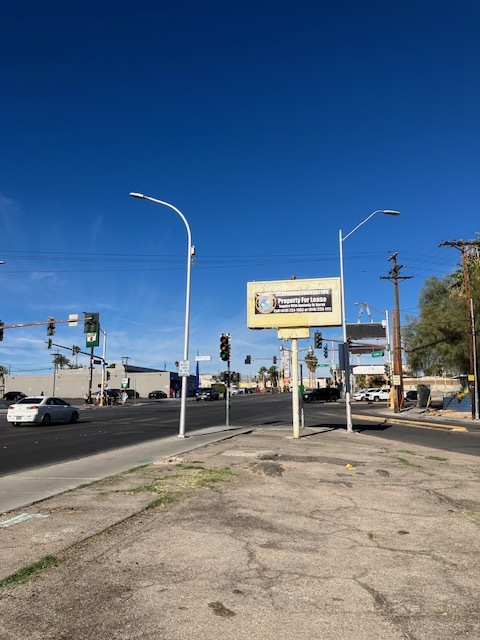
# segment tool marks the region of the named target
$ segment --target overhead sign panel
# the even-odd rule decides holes
[[[372,355],[377,354],[377,357],[385,355],[382,349],[379,345],[365,344],[352,344],[350,350],[351,353],[355,355],[361,355],[368,354]]]
[[[353,340],[357,340],[377,338],[386,338],[386,326],[382,323],[366,323],[348,324],[346,325],[347,331],[347,336]]]
[[[332,327],[341,325],[341,311],[340,278],[335,278],[312,279],[254,282],[247,283],[247,326],[254,329],[308,327]]]

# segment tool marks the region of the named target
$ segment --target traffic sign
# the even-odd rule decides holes
[[[183,360],[179,362],[179,368],[178,375],[181,377],[188,377],[190,374],[190,361],[188,360]]]
[[[195,357],[195,361],[197,362],[206,361],[211,361],[212,358],[211,355],[196,355]]]
[[[382,350],[378,350],[380,351],[373,351],[371,354],[372,357],[383,357],[384,355],[384,351]]]
[[[95,332],[96,333],[86,333],[86,346],[89,347],[95,347],[99,346],[99,334]]]
[[[319,363],[318,362],[317,367],[327,367],[331,365],[328,363]]]

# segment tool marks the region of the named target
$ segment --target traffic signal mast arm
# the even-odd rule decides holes
[[[34,326],[48,325],[52,323],[56,324],[63,323],[68,323],[73,321],[70,319],[61,320],[55,319],[50,319],[45,321],[31,322],[24,323],[8,324],[3,325],[3,329],[16,328]]]
[[[46,342],[51,344],[49,348],[53,346],[54,347],[60,348],[68,351],[72,351],[72,347],[66,347],[66,346],[51,342],[51,340],[50,340]],[[82,351],[78,346],[76,350],[75,354],[81,354],[90,357],[92,354],[89,352]],[[100,356],[95,354],[94,358],[100,360],[102,360],[105,364],[105,360],[104,358]]]

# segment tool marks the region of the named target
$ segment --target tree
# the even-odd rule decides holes
[[[270,380],[272,385],[272,389],[276,391],[278,384],[278,378],[279,374],[278,370],[276,366],[271,366],[267,371]]]
[[[439,375],[443,374],[456,375],[467,372],[469,367],[468,325],[467,318],[464,280],[462,271],[457,271],[442,278],[430,277],[425,282],[419,297],[419,308],[420,312],[418,317],[407,317],[407,324],[402,331],[406,354],[407,365],[414,374]],[[468,261],[472,300],[478,301],[480,294],[480,267],[477,253],[473,252]],[[478,319],[478,302],[476,302],[476,315]]]
[[[56,353],[53,357],[53,363],[56,368],[64,369],[66,367],[70,365],[70,360],[63,355],[61,354]]]
[[[264,392],[266,389],[266,380],[268,372],[267,368],[264,366],[262,366],[259,370],[258,374],[262,382]]]
[[[314,386],[314,374],[317,368],[318,360],[316,356],[312,353],[308,353],[304,358],[305,363],[309,371],[310,386]]]

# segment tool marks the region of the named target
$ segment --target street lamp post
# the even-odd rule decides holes
[[[343,257],[343,244],[345,240],[378,213],[397,216],[401,214],[398,211],[385,209],[386,210],[376,210],[361,222],[351,231],[343,237],[341,228],[339,231],[339,246],[340,268],[341,292],[342,331],[343,335],[343,348],[345,372],[345,391],[346,413],[346,425],[348,433],[352,433],[353,429],[351,413],[351,399],[350,376],[350,356],[347,341],[347,330],[346,323],[345,300],[344,272]]]
[[[187,253],[186,297],[185,313],[184,342],[183,359],[184,363],[188,361],[189,335],[190,307],[190,293],[191,271],[191,263],[194,250],[192,243],[191,231],[188,223],[181,211],[171,204],[167,202],[135,192],[131,192],[130,196],[136,198],[148,200],[167,207],[171,209],[180,216],[186,227],[188,244]],[[188,375],[187,377],[183,371],[182,379],[181,398],[180,420],[178,437],[185,437],[185,425],[186,403]]]

